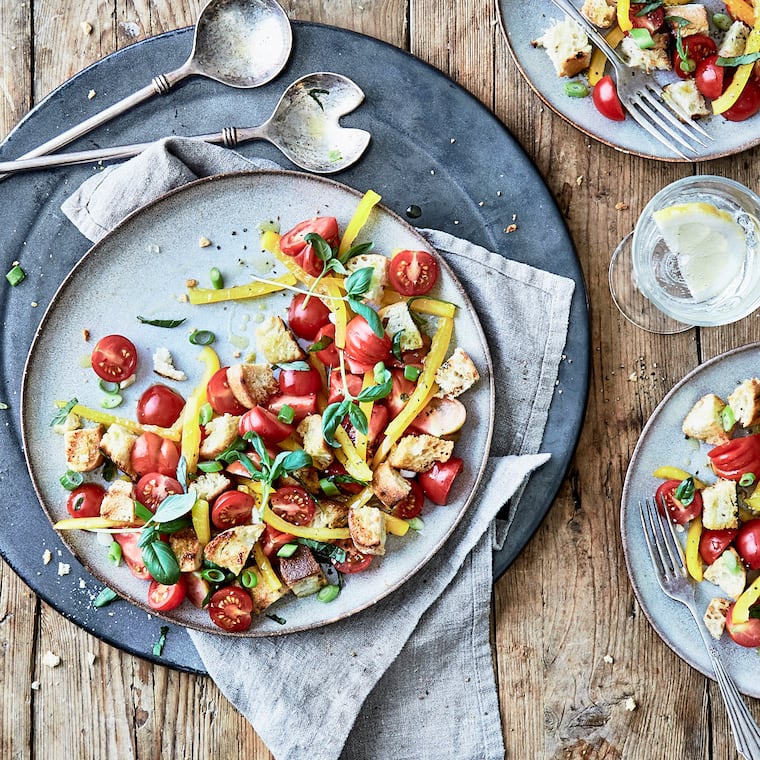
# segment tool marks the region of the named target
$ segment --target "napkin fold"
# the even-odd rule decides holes
[[[443,232],[421,230],[461,280],[480,318],[492,354],[497,406],[492,447],[483,481],[464,518],[436,556],[397,591],[351,618],[310,631],[259,639],[240,639],[194,631],[189,632],[208,672],[227,698],[244,714],[278,760],[302,755],[319,760],[363,760],[377,758],[502,760],[504,748],[490,641],[490,602],[493,584],[492,553],[505,536],[530,473],[550,457],[539,452],[566,336],[573,281],[512,261]],[[86,180],[61,208],[85,236],[96,242],[129,213],[167,191],[205,175],[257,168],[278,168],[271,161],[246,159],[231,151],[187,138],[166,138],[124,164],[111,166]]]

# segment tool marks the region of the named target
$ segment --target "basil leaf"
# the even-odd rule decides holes
[[[357,404],[351,404],[348,410],[349,418],[352,424],[362,435],[366,435],[368,431],[368,421],[366,416]]]
[[[297,538],[296,541],[312,550],[317,555],[321,558],[328,560],[334,559],[338,562],[344,562],[346,557],[346,550],[341,547],[332,544],[304,538]]]
[[[141,323],[162,328],[173,328],[179,326],[185,322],[186,318],[176,319],[149,319],[138,315],[137,318]]]
[[[177,559],[169,545],[159,540],[155,540],[142,547],[142,559],[150,575],[159,583],[165,585],[172,585],[178,582],[180,575],[180,569]]]
[[[760,60],[760,52],[745,54],[733,57],[725,57],[719,56],[716,60],[717,65],[725,67],[736,67],[747,64],[752,64]]]
[[[137,543],[138,547],[142,548],[158,539],[158,530],[156,526],[152,524],[145,526],[141,531]]]
[[[187,467],[187,460],[183,454],[179,459],[177,467],[176,472],[177,479],[181,486],[183,491],[187,492],[187,474],[188,476]]]
[[[312,465],[312,457],[301,449],[289,452],[283,461],[283,467],[288,472],[292,472]]]
[[[148,508],[138,501],[134,501],[135,509],[135,513],[137,517],[147,523],[147,522],[152,521],[153,514]]]
[[[331,345],[335,341],[330,336],[324,335],[320,340],[308,347],[307,352],[314,353],[323,350]]]
[[[641,17],[645,16],[649,13],[660,8],[663,4],[663,0],[657,0],[654,2],[652,2],[646,5],[634,15],[638,16],[636,17]]]
[[[244,435],[244,439],[250,442],[261,461],[261,469],[263,470],[272,466],[272,460],[260,435],[253,431],[249,431]]]
[[[116,592],[105,586],[97,596],[93,602],[93,606],[97,608],[103,607],[120,598]]]
[[[250,475],[250,477],[256,480],[263,480],[264,476],[263,471],[257,469],[248,455],[242,452],[236,451],[230,451],[224,461],[229,464],[235,461],[241,462]]]
[[[333,250],[324,238],[318,234],[313,232],[310,232],[303,236],[304,241],[311,245],[312,249],[316,255],[321,261],[326,262],[333,258]]]
[[[369,289],[374,271],[373,267],[364,267],[355,271],[345,279],[344,283],[348,298],[357,297],[366,293]]]
[[[675,498],[679,500],[683,506],[688,506],[693,502],[696,490],[693,478],[690,477],[683,480],[676,489],[674,493]]]
[[[319,105],[320,109],[324,111],[324,106],[320,100],[318,96],[321,95],[329,95],[331,91],[317,88],[312,88],[307,91],[308,95]]]
[[[153,517],[153,522],[163,523],[185,515],[191,510],[196,500],[196,495],[193,493],[171,494],[164,499],[159,505]]]
[[[282,363],[275,365],[279,368],[283,370],[305,371],[309,371],[311,367],[308,362],[304,361],[294,361],[292,362]]]
[[[401,345],[401,338],[403,337],[405,330],[400,330],[394,334],[392,338],[392,345],[391,350],[396,359],[400,361],[403,361]]]
[[[51,428],[56,425],[64,424],[69,414],[73,408],[78,402],[77,398],[72,398],[66,405],[59,410],[53,418],[50,424]]]
[[[343,401],[334,403],[327,406],[323,413],[322,420],[322,426],[323,436],[326,442],[331,446],[336,448],[340,445],[334,440],[334,434],[338,426],[352,404],[349,400],[345,399]]]
[[[159,639],[154,643],[152,650],[153,655],[157,657],[161,655],[166,642],[166,638],[168,631],[168,626],[161,626],[160,631]]]
[[[345,264],[347,262],[352,258],[358,255],[362,255],[370,252],[374,247],[374,242],[367,242],[353,245],[339,257],[341,262]]]
[[[159,528],[160,533],[172,534],[188,528],[192,525],[192,521],[190,517],[187,516],[160,523]]]
[[[372,308],[360,301],[350,297],[348,299],[349,304],[355,313],[365,318],[368,323],[377,337],[384,338],[384,329],[379,316]]]

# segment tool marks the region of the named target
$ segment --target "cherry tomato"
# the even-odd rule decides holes
[[[165,498],[171,494],[179,494],[183,493],[181,484],[173,477],[157,472],[149,472],[140,478],[136,487],[136,500],[154,513],[158,506]]]
[[[339,460],[335,459],[325,470],[326,476],[333,476],[333,482],[344,492],[350,494],[357,494],[363,490],[363,485],[350,479],[344,466]]]
[[[673,57],[673,69],[678,76],[685,79],[693,76],[697,65],[704,59],[717,53],[717,48],[716,44],[709,36],[701,34],[693,34],[682,39],[683,47],[688,60],[694,64],[691,68],[687,63],[686,68],[682,67],[683,60],[677,49],[674,48]]]
[[[643,15],[638,14],[645,8],[647,4],[643,3],[632,3],[629,12],[629,16],[634,28],[645,28],[654,33],[664,25],[665,14],[662,8],[657,8]]]
[[[280,390],[283,394],[298,395],[296,396],[319,393],[322,389],[322,380],[319,371],[312,367],[307,370],[295,370],[285,369],[281,370],[278,381]]]
[[[277,417],[285,405],[289,406],[294,412],[294,423],[296,424],[309,415],[318,412],[318,401],[316,393],[312,393],[301,396],[282,394],[273,395],[267,402],[267,410]]]
[[[421,514],[424,503],[424,492],[422,486],[415,480],[410,480],[411,490],[404,500],[403,500],[395,506],[392,513],[397,517],[404,519],[411,519],[417,517]]]
[[[142,556],[142,551],[137,543],[139,539],[139,533],[133,532],[131,533],[119,533],[113,534],[113,538],[118,542],[122,550],[122,557],[133,575],[139,579],[144,580],[153,580],[143,561]]]
[[[734,542],[735,548],[747,566],[752,570],[756,570],[760,569],[760,517],[746,521],[739,528]]]
[[[170,585],[161,584],[154,580],[150,584],[148,592],[148,603],[151,608],[158,611],[164,612],[172,610],[178,607],[182,602],[186,595],[186,581],[184,575],[180,575],[180,579],[177,583]]]
[[[345,397],[343,383],[342,373],[337,370],[333,370],[330,374],[328,403],[334,403],[341,400]],[[346,373],[345,375],[348,392],[355,398],[361,390],[363,383],[363,376],[358,374]]]
[[[249,523],[251,519],[253,508],[255,504],[253,497],[244,491],[231,490],[222,493],[214,500],[211,511],[211,520],[214,526],[221,530]]]
[[[360,373],[372,370],[376,363],[387,360],[390,354],[392,343],[391,338],[384,333],[382,339],[376,335],[364,317],[356,316],[348,322],[346,329],[346,339],[344,353],[352,371]]]
[[[295,541],[295,536],[285,532],[281,532],[267,525],[260,539],[264,553],[267,557],[271,557],[276,554],[279,549],[284,545]]]
[[[701,558],[708,564],[712,564],[729,546],[739,531],[735,529],[724,529],[718,530],[704,529],[700,535],[699,550]]]
[[[317,277],[323,269],[323,262],[318,258],[311,245],[303,239],[309,233],[315,233],[321,236],[332,248],[336,248],[340,243],[337,221],[334,217],[317,217],[301,222],[283,235],[279,242],[280,250],[286,255],[294,258],[296,263],[310,275]]]
[[[199,571],[189,573],[183,573],[181,577],[185,578],[186,586],[186,597],[196,608],[202,609],[211,589],[211,584],[203,578]]]
[[[238,402],[233,393],[229,385],[227,378],[227,367],[222,367],[212,376],[207,385],[207,392],[208,400],[212,408],[216,413],[221,415],[225,414],[238,415],[244,414],[247,408]]]
[[[398,369],[391,369],[392,385],[391,393],[384,400],[387,407],[392,418],[396,417],[401,411],[413,393],[416,388],[416,383],[405,378],[403,370]]]
[[[306,306],[302,305],[308,296],[299,293],[295,295],[288,309],[288,323],[292,331],[300,338],[307,340],[314,340],[320,328],[329,323],[330,309],[317,297],[312,295],[308,299]]]
[[[238,426],[239,433],[242,437],[246,432],[253,431],[260,435],[265,442],[275,444],[279,443],[289,437],[294,429],[292,425],[282,422],[271,412],[260,406],[256,406],[244,413],[240,420]]]
[[[73,490],[69,495],[67,501],[67,510],[72,517],[95,517],[99,516],[101,503],[105,494],[104,488],[96,483],[86,483]]]
[[[463,460],[457,457],[451,457],[446,463],[436,462],[427,472],[419,473],[417,477],[426,496],[437,505],[444,505],[448,503],[449,493],[456,477],[463,470]]]
[[[315,344],[324,345],[324,348],[316,351],[315,354],[318,360],[328,367],[335,367],[339,365],[339,355],[337,346],[335,344],[335,326],[331,323],[329,323],[318,330],[315,340]]]
[[[270,499],[270,506],[273,512],[295,526],[307,525],[314,516],[316,505],[313,499],[305,489],[299,486],[283,486],[272,493]]]
[[[120,335],[109,335],[100,339],[93,349],[91,357],[92,368],[98,376],[105,381],[117,383],[123,382],[134,374],[137,364],[137,351],[133,343],[125,337]]]
[[[242,588],[238,586],[227,586],[216,591],[212,596],[208,606],[209,615],[213,623],[226,631],[235,632],[246,630],[251,626],[253,604],[250,595]]]
[[[415,431],[438,437],[452,435],[463,427],[467,414],[466,407],[457,398],[439,398],[433,397],[413,421],[411,425]]]
[[[711,99],[716,99],[723,93],[725,68],[716,64],[717,55],[711,55],[698,62],[695,74],[695,82],[698,90],[705,97]]]
[[[713,469],[718,476],[725,479],[738,481],[749,472],[760,478],[760,433],[733,439],[710,450],[708,454]]]
[[[438,277],[438,263],[430,253],[424,251],[402,250],[394,255],[390,262],[389,277],[391,284],[396,291],[407,296],[417,296],[427,294],[434,286]]]
[[[760,109],[760,87],[755,80],[751,79],[746,83],[741,94],[735,103],[722,114],[724,118],[730,121],[736,122],[745,120],[756,114]]]
[[[346,551],[346,556],[344,562],[339,562],[333,559],[332,563],[338,572],[345,574],[352,574],[364,571],[369,567],[374,556],[369,554],[364,554],[358,551],[353,543],[350,539],[333,541],[334,544],[339,546]]]
[[[179,453],[175,443],[152,432],[145,432],[136,439],[130,455],[131,464],[136,473],[141,476],[154,472],[173,477],[176,472],[179,459]]]
[[[702,512],[702,497],[700,491],[695,491],[693,499],[688,505],[683,504],[680,500],[676,498],[675,493],[683,481],[675,480],[667,480],[660,485],[657,490],[655,496],[656,502],[661,511],[665,508],[670,519],[674,522],[682,525],[687,523]]]
[[[760,619],[751,616],[746,622],[738,623],[733,621],[733,615],[734,605],[732,604],[728,610],[726,618],[726,629],[733,641],[742,646],[746,647],[755,648],[760,647]]]
[[[615,83],[611,76],[607,75],[602,78],[594,87],[592,97],[594,103],[598,111],[604,116],[609,119],[622,122],[625,118],[625,111],[618,96]]]
[[[178,419],[185,405],[185,400],[180,394],[163,384],[155,384],[145,390],[138,401],[136,414],[138,422],[167,428],[172,426]]]

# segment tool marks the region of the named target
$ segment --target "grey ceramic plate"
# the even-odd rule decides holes
[[[515,62],[530,85],[541,99],[557,113],[586,134],[624,152],[667,161],[684,161],[653,138],[629,117],[623,122],[611,121],[600,115],[594,106],[591,97],[573,99],[565,94],[564,84],[568,79],[557,77],[545,51],[530,45],[555,21],[564,18],[564,14],[549,0],[496,0],[503,31]],[[699,121],[715,139],[694,161],[711,159],[740,152],[760,143],[760,114],[744,122],[732,123],[719,116],[708,117]],[[709,12],[725,12],[725,5],[719,0],[703,0]],[[674,80],[678,77],[673,72],[657,72],[653,75],[661,85]],[[582,2],[575,0],[575,4],[581,8]],[[713,28],[717,42],[719,33]]]
[[[151,357],[158,346],[166,346],[188,379],[182,382],[163,381],[187,397],[201,378],[200,349],[187,340],[192,329],[210,329],[218,336],[214,346],[224,367],[256,349],[255,329],[265,315],[276,314],[285,318],[292,295],[288,290],[261,299],[195,306],[182,301],[188,279],[207,281],[210,267],[218,266],[228,285],[249,283],[249,275],[269,277],[287,270],[258,245],[258,223],[277,218],[283,231],[314,215],[335,215],[343,231],[362,195],[336,182],[295,172],[260,171],[215,177],[192,183],[135,212],[89,251],[68,276],[48,308],[31,348],[22,388],[22,423],[27,462],[40,500],[52,522],[66,517],[65,493],[58,480],[66,468],[62,437],[50,427],[56,400],[76,398],[83,405],[98,408],[103,394],[91,369],[80,366],[98,339],[112,333],[127,335],[138,348],[137,383],[124,391],[125,404],[113,412],[135,420],[135,405],[142,391],[159,379],[153,372]],[[389,538],[387,556],[375,560],[367,572],[348,577],[341,595],[331,604],[288,596],[269,609],[287,622],[281,624],[261,615],[245,635],[256,636],[286,633],[322,625],[355,613],[390,593],[429,560],[456,526],[475,492],[489,451],[493,420],[493,384],[490,358],[484,335],[470,301],[444,261],[438,258],[442,274],[431,295],[459,305],[451,347],[463,346],[481,372],[481,381],[462,398],[468,410],[467,423],[455,452],[465,460],[465,470],[455,483],[449,506],[436,508],[427,502],[424,531]],[[107,550],[90,532],[66,531],[61,536],[85,567],[123,597],[146,609],[147,584],[134,578],[125,566],[117,568],[107,561]],[[385,207],[375,207],[357,242],[373,241],[375,251],[389,255],[396,249],[432,249],[418,233]],[[218,632],[206,613],[187,603],[165,616],[184,626]],[[186,319],[182,326],[169,330],[141,323],[136,315],[151,319]],[[198,247],[202,236],[214,242],[207,248]],[[90,342],[83,341],[82,329],[90,330]]]
[[[651,475],[657,467],[665,465],[677,466],[709,482],[716,478],[707,464],[707,446],[697,447],[685,439],[681,431],[682,420],[697,400],[706,393],[713,392],[724,398],[743,380],[756,376],[760,355],[760,343],[755,343],[723,354],[705,363],[683,378],[665,397],[646,424],[630,462],[623,491],[621,517],[621,533],[630,580],[643,610],[655,629],[669,647],[688,663],[709,677],[713,677],[710,663],[695,622],[687,608],[665,596],[657,583],[648,554],[638,514],[638,501],[653,494],[661,481]],[[735,645],[725,633],[718,645],[724,662],[740,690],[747,695],[760,698],[757,651]],[[698,585],[697,600],[702,610],[713,596],[724,595],[715,585],[704,582]]]

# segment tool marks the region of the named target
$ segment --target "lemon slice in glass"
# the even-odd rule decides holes
[[[723,292],[741,273],[746,254],[746,233],[731,214],[705,202],[691,202],[669,206],[652,213],[668,249],[676,255],[681,274],[694,299],[698,301],[705,301]]]

